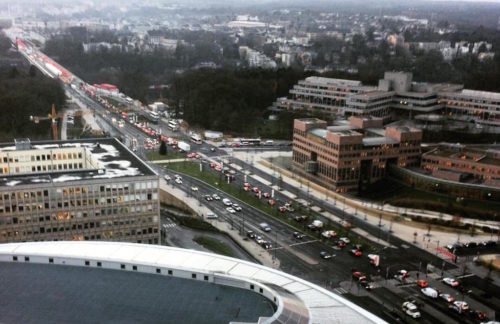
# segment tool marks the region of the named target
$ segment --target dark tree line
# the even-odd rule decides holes
[[[287,95],[290,88],[299,80],[305,77],[304,73],[288,69],[282,69],[275,71],[257,69],[255,70],[201,70],[188,72],[175,77],[172,81],[169,96],[175,109],[184,113],[183,117],[188,123],[209,129],[234,132],[242,134],[251,134],[256,133],[258,124],[267,113],[267,109],[278,97]]]
[[[27,73],[17,70],[17,68],[7,68],[2,67],[0,70],[0,109],[2,116],[0,119],[0,139],[3,141],[11,141],[17,137],[42,138],[51,138],[50,127],[50,121],[43,121],[38,124],[30,121],[30,116],[47,116],[51,111],[51,105],[55,104],[58,111],[65,105],[65,95],[61,86],[58,81],[43,76],[32,69]]]

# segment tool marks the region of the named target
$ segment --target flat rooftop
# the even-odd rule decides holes
[[[397,144],[399,143],[398,141],[388,137],[383,136],[385,137],[366,137],[362,139],[363,145],[366,146],[370,146],[389,145]]]
[[[30,151],[34,150],[66,148],[77,147],[86,148],[99,164],[99,169],[84,169],[62,170],[34,173],[30,173],[5,175],[0,175],[0,187],[4,186],[13,187],[19,185],[60,182],[95,179],[106,179],[122,177],[132,177],[139,176],[156,175],[155,171],[133,153],[115,138],[100,138],[98,139],[91,139],[60,141],[43,141],[31,142],[31,147]],[[0,146],[0,152],[16,152],[16,146],[12,143],[2,143]]]
[[[0,311],[2,322],[9,323],[188,323],[228,323],[232,321],[257,323],[259,316],[271,316],[275,311],[274,306],[263,296],[249,290],[186,279],[137,272],[68,266],[26,263],[12,263],[0,262],[0,280],[2,288],[0,292]]]
[[[326,85],[336,85],[334,84],[341,85],[356,86],[360,86],[362,85],[361,81],[351,80],[341,79],[312,76],[306,78],[305,81],[308,82]]]

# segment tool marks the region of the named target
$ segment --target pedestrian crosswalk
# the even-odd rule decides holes
[[[335,290],[333,291],[340,295],[342,295],[348,293],[348,291],[341,287],[339,287],[337,288],[332,289]]]
[[[165,229],[169,228],[173,228],[177,225],[174,223],[165,223],[167,224],[163,224],[163,226]]]

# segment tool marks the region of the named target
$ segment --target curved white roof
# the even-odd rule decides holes
[[[385,321],[347,300],[331,292],[316,285],[286,273],[257,264],[233,258],[197,251],[163,246],[116,242],[101,242],[93,241],[75,242],[60,241],[54,242],[10,243],[0,245],[0,261],[13,261],[13,256],[17,256],[20,263],[24,261],[24,257],[29,257],[29,262],[48,263],[48,257],[57,259],[54,263],[83,266],[83,260],[101,261],[103,268],[114,268],[119,269],[120,264],[126,263],[138,266],[138,271],[148,272],[147,267],[162,268],[203,273],[228,278],[240,282],[260,285],[277,298],[278,302],[278,309],[274,316],[262,322],[273,321],[278,322],[286,316],[291,316],[287,313],[287,304],[294,300],[301,303],[301,307],[307,309],[308,314],[296,322],[289,319],[288,323],[295,322],[322,323],[385,323]],[[65,262],[60,260],[71,260],[75,262]],[[111,267],[112,263],[119,266]]]

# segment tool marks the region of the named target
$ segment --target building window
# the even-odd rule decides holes
[[[263,288],[259,288],[259,291],[262,295],[263,291]]]
[[[196,279],[197,275],[193,273],[192,275],[192,279]]]
[[[89,266],[90,264],[90,262],[86,260],[85,262],[85,266]]]
[[[251,291],[252,290],[254,290],[254,286],[252,283],[250,286]]]
[[[14,256],[12,257],[13,261],[18,261],[18,257],[16,256]]]
[[[173,275],[173,271],[172,270],[168,270],[168,275]]]
[[[204,278],[205,281],[208,281],[209,280],[209,276],[205,275]]]
[[[101,267],[102,265],[102,263],[101,262],[97,262],[97,267]]]
[[[133,267],[133,271],[137,271],[137,266],[134,265]]]
[[[126,267],[125,264],[121,264],[120,268],[123,270],[125,270]]]
[[[49,258],[49,263],[54,263],[54,259],[53,258]]]
[[[156,268],[156,272],[157,274],[161,274],[161,269],[160,268]]]
[[[29,262],[30,258],[29,260],[29,257],[25,256],[24,258],[25,262]]]

